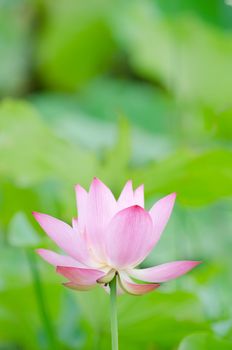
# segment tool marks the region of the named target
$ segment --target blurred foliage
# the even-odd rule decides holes
[[[83,0],[76,1],[70,0],[68,4],[62,1],[43,1],[44,20],[38,38],[38,44],[36,52],[38,69],[46,85],[60,89],[73,90],[87,81],[92,77],[105,71],[113,61],[113,55],[116,50],[116,44],[113,39],[110,27],[107,22],[107,13],[111,10],[109,1],[92,0],[91,4]]]
[[[202,259],[204,264],[187,276],[164,285],[159,291],[140,298],[125,296],[119,298],[120,349],[175,350],[232,349],[231,263],[232,157],[232,7],[222,0],[195,1],[191,0],[130,0],[126,1],[86,0],[50,1],[40,0],[1,0],[0,6],[0,164],[0,350],[37,350],[110,349],[110,336],[107,294],[99,288],[89,293],[76,293],[66,290],[60,285],[62,278],[54,273],[54,269],[43,262],[34,254],[34,247],[55,247],[36,226],[31,216],[33,210],[45,212],[68,221],[76,214],[73,186],[78,182],[87,188],[93,176],[98,176],[110,186],[117,197],[126,179],[132,178],[135,185],[144,184],[147,208],[159,197],[173,191],[177,192],[177,203],[173,216],[161,241],[145,262],[145,266],[176,259]]]
[[[207,334],[202,333],[204,334],[195,334],[187,337],[182,341],[180,347],[177,349],[182,350],[191,350],[200,349],[198,350],[205,349],[215,349],[230,350],[232,347],[232,343],[224,340],[217,339],[217,338]]]
[[[230,32],[224,33],[218,28],[213,28],[207,23],[203,22],[193,14],[193,11],[178,12],[178,16],[172,12],[166,17],[155,1],[143,1],[137,0],[133,1],[124,2],[123,8],[120,12],[121,16],[116,19],[115,23],[119,38],[125,46],[131,59],[132,63],[141,75],[147,76],[151,79],[160,80],[181,102],[190,103],[198,103],[212,106],[216,109],[224,108],[231,99],[231,80],[228,74],[231,69],[232,41],[232,37]],[[231,7],[224,5],[228,11],[232,13]],[[209,3],[208,8],[212,7]],[[123,28],[127,28],[126,32]]]
[[[0,96],[5,96],[9,94],[14,94],[26,91],[29,85],[29,72],[31,69],[31,62],[30,64],[32,40],[30,33],[32,22],[34,8],[34,4],[29,0],[12,1],[2,0],[0,3],[0,46],[1,50],[0,57]]]

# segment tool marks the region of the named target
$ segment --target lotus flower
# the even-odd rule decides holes
[[[43,229],[52,240],[64,251],[66,255],[61,255],[49,250],[41,249],[37,251],[42,258],[57,268],[57,272],[65,277],[68,281],[65,286],[79,291],[88,290],[99,284],[107,290],[109,284],[116,275],[118,292],[121,293],[125,292],[135,295],[145,294],[159,287],[161,283],[181,276],[200,263],[196,261],[175,261],[144,269],[136,268],[148,255],[158,242],[171,214],[176,196],[175,192],[157,201],[149,211],[144,209],[144,192],[143,185],[133,191],[132,182],[128,181],[122,191],[118,200],[116,200],[109,188],[98,179],[94,178],[88,192],[79,185],[75,187],[78,211],[78,219],[73,219],[72,226],[49,215],[34,212],[33,215]]]

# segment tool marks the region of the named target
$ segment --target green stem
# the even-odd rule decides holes
[[[49,314],[47,310],[42,284],[39,273],[38,267],[36,261],[35,253],[30,251],[31,250],[27,250],[26,252],[33,280],[34,288],[38,306],[39,309],[42,322],[43,323],[47,338],[49,347],[49,349],[56,350],[58,349],[57,343],[54,330]]]
[[[117,312],[117,306],[116,302],[117,292],[117,276],[115,276],[113,280],[110,283],[110,295],[111,315],[111,328],[112,346],[112,350],[118,350],[118,331]]]

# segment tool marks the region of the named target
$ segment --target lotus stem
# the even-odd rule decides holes
[[[111,316],[111,328],[112,346],[112,350],[118,350],[118,330],[117,311],[117,275],[115,275],[115,276],[109,285],[110,285],[110,296]]]

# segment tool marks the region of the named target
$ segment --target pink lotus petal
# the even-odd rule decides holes
[[[174,262],[167,263],[160,265],[144,269],[134,269],[128,270],[128,274],[134,278],[144,281],[149,282],[165,282],[169,280],[174,279],[186,273],[192,269],[199,264],[201,263],[197,261],[176,261]]]
[[[87,218],[86,225],[87,229],[86,231],[88,239],[91,245],[93,251],[100,261],[104,260],[105,252],[105,235],[107,234],[106,227],[111,219],[115,213],[117,208],[116,205],[116,201],[112,193],[107,186],[104,185],[101,181],[96,178],[94,178],[91,185],[88,197],[87,206]]]
[[[83,232],[85,230],[86,222],[87,201],[88,195],[87,191],[81,186],[79,184],[75,186],[76,195],[76,199],[78,211],[78,224],[79,232]]]
[[[144,208],[144,185],[139,186],[135,191],[134,194],[134,205],[138,205],[143,208]]]
[[[120,284],[123,290],[128,293],[134,295],[141,295],[146,294],[158,288],[160,285],[155,283],[149,284],[139,284],[134,282],[124,274],[120,274]]]
[[[54,252],[50,250],[44,249],[37,249],[36,252],[46,261],[52,265],[56,266],[60,266],[60,265],[64,266],[75,267],[86,267],[86,266],[74,259],[68,256],[61,255]]]
[[[110,266],[114,267],[117,269],[135,265],[139,261],[143,260],[150,250],[153,245],[154,240],[153,231],[152,233],[153,228],[152,221],[148,212],[147,212],[142,208],[138,206],[134,206],[122,210],[115,215],[109,224],[107,229],[106,244],[106,250]]]
[[[175,192],[163,198],[154,204],[152,208],[151,208],[149,212],[152,218],[153,223],[154,227],[155,243],[158,241],[168,221],[172,211],[174,204],[176,196]]]
[[[118,210],[123,210],[121,209],[127,208],[134,205],[134,195],[133,191],[132,182],[130,179],[125,185],[121,193],[117,202],[118,206]]]
[[[114,278],[115,274],[115,270],[113,269],[109,269],[102,278],[98,279],[97,282],[103,284],[107,284]]]
[[[86,265],[92,263],[84,239],[79,235],[77,235],[73,228],[64,222],[46,214],[38,213],[33,213],[35,218],[40,225],[43,229],[48,235],[62,250],[75,259]]]
[[[58,266],[57,269],[57,273],[58,273],[62,275],[70,281],[75,284],[88,286],[89,285],[93,285],[97,283],[97,280],[105,275],[105,272],[103,272],[99,270],[93,269],[79,268],[62,266]]]
[[[64,286],[70,289],[80,291],[88,291],[92,289],[95,285],[96,284],[92,285],[84,285],[76,284],[72,282],[67,282],[62,284],[64,285]]]

